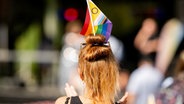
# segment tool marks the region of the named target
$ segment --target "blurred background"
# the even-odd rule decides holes
[[[26,103],[40,101],[48,101],[53,102],[55,99],[64,94],[60,89],[60,80],[63,78],[59,75],[67,75],[68,65],[72,65],[76,66],[77,51],[80,47],[81,37],[77,35],[75,36],[70,33],[79,33],[84,22],[86,10],[86,0],[0,0],[0,103]],[[150,17],[155,19],[158,24],[158,33],[166,21],[174,17],[179,18],[183,23],[184,21],[184,0],[93,0],[93,1],[113,23],[112,36],[113,36],[120,41],[122,50],[117,57],[120,63],[121,67],[130,73],[136,68],[139,54],[135,54],[137,51],[133,45],[133,41],[144,19]],[[77,27],[72,28],[73,24]]]

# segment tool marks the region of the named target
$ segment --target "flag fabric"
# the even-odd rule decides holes
[[[90,15],[88,10],[87,8],[86,15],[86,16],[84,24],[82,29],[80,33],[80,34],[85,35],[93,34],[92,29],[92,25],[90,21],[92,21],[90,19]]]
[[[109,38],[112,30],[112,23],[103,13],[91,0],[89,0],[86,2],[90,4],[87,5],[89,6],[86,12],[86,16],[85,20],[84,25],[81,31],[81,34],[86,36],[87,35],[92,34],[96,35],[97,34],[101,34],[105,36],[106,38],[106,42]]]

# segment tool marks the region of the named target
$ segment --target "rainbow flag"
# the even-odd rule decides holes
[[[101,34],[105,36],[106,38],[106,42],[109,38],[112,30],[112,23],[102,12],[91,0],[87,0],[88,6],[88,8],[86,12],[86,16],[83,28],[82,29],[80,34],[85,35],[85,36],[91,34],[95,34],[93,35],[100,34]]]

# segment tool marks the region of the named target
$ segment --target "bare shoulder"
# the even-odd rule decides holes
[[[65,96],[57,98],[57,101],[56,99],[55,104],[64,104],[66,102],[67,96]]]

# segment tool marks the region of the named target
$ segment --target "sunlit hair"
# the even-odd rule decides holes
[[[118,86],[118,68],[119,68],[114,56],[110,47],[105,41],[105,37],[102,35],[94,35],[96,36],[91,35],[86,37],[86,41],[85,45],[81,50],[79,56],[79,67],[82,80],[85,82],[86,86],[87,96],[92,100],[94,104],[111,104],[114,102],[114,98],[117,92]]]

